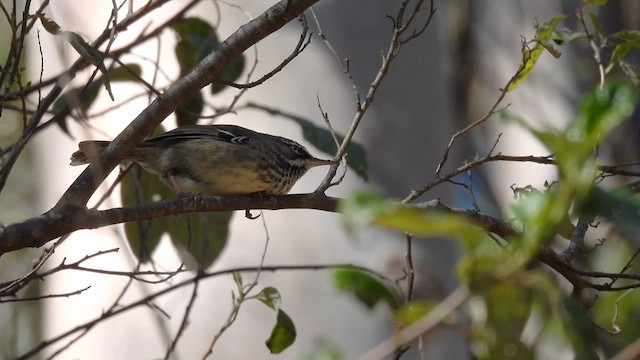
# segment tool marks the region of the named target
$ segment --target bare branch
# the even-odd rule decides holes
[[[265,209],[274,210],[288,208],[307,208],[328,211],[335,211],[338,199],[325,196],[321,194],[310,194],[306,195],[291,195],[279,196],[261,195],[212,197],[196,196],[191,196],[128,208],[115,208],[102,211],[69,205],[57,207],[39,216],[14,224],[4,226],[0,224],[0,255],[4,253],[27,247],[38,247],[53,239],[79,229],[90,229],[125,222],[151,219],[160,216],[194,212],[221,211],[256,209]]]
[[[91,285],[86,287],[75,291],[64,293],[44,295],[32,297],[25,298],[7,299],[0,299],[0,303],[16,302],[37,301],[45,299],[52,298],[69,297],[74,295],[78,295],[91,288]]]
[[[259,79],[250,83],[240,84],[235,83],[219,79],[213,82],[223,84],[239,89],[245,89],[255,87],[265,82],[279,72],[294,59],[303,52],[310,43],[312,33],[307,36],[308,28],[306,17],[302,14],[299,20],[303,28],[299,41],[292,53],[277,66],[272,70]]]
[[[578,255],[586,252],[584,241],[584,238],[588,229],[594,218],[593,216],[584,216],[579,219],[571,239],[570,244],[564,252],[561,255],[567,263],[571,263],[574,257]]]
[[[442,170],[447,160],[452,147],[458,138],[485,122],[494,115],[506,109],[506,107],[500,108],[499,107],[510,88],[511,84],[515,82],[519,77],[520,74],[524,71],[530,56],[531,51],[526,51],[528,46],[526,41],[523,37],[521,45],[522,60],[520,66],[504,87],[500,91],[500,93],[497,99],[487,113],[481,118],[476,120],[461,130],[455,133],[451,138],[449,143],[446,148],[441,161],[436,168],[436,177],[439,177]]]
[[[502,161],[519,162],[530,162],[549,165],[554,165],[555,163],[551,155],[545,156],[513,156],[499,154],[495,155],[491,155],[478,159],[472,161],[464,165],[442,177],[439,176],[435,179],[417,190],[413,190],[406,198],[401,201],[404,203],[410,203],[412,202],[436,186],[445,182],[449,181],[454,177],[469,170],[488,162]]]
[[[577,16],[584,30],[588,40],[590,46],[593,52],[593,57],[597,65],[600,76],[600,87],[604,86],[605,76],[605,69],[600,52],[600,47],[596,43],[594,37],[590,32],[584,18],[584,7],[580,7],[577,12]]]
[[[369,86],[367,93],[363,101],[358,103],[357,109],[349,129],[345,137],[334,158],[336,160],[340,160],[345,153],[360,123],[373,101],[377,91],[389,72],[391,64],[397,56],[402,46],[401,37],[405,30],[411,25],[415,18],[413,13],[405,23],[398,23],[394,21],[394,25],[390,42],[386,51],[382,55],[382,63],[376,76]],[[331,166],[326,176],[316,190],[316,192],[321,193],[327,190],[332,183],[332,180],[336,175],[339,164]],[[398,14],[400,19],[409,1],[405,1],[400,7]],[[414,8],[414,12],[420,10]]]

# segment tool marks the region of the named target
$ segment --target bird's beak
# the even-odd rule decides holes
[[[310,168],[318,166],[330,165],[334,165],[339,163],[339,161],[333,160],[326,160],[314,158],[313,158],[306,160],[306,168]]]

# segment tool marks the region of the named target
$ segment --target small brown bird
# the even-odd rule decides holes
[[[256,193],[279,195],[287,194],[293,186],[311,167],[336,164],[335,161],[314,158],[303,146],[294,141],[285,138],[257,132],[234,125],[194,125],[181,127],[157,136],[151,137],[138,145],[124,161],[137,163],[150,172],[159,175],[161,179],[179,193],[198,193],[216,195],[234,195]],[[82,165],[95,161],[110,141],[84,141],[79,143],[79,150],[71,155],[71,165]]]

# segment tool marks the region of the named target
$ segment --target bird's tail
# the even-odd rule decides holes
[[[70,165],[75,166],[81,165],[88,164],[96,160],[104,149],[106,148],[110,141],[83,141],[78,144],[79,150],[73,153],[70,158],[71,162]]]

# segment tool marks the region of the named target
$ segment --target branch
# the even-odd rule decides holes
[[[304,208],[328,211],[335,211],[339,199],[328,197],[322,194],[301,194],[280,196],[262,195],[210,197],[192,196],[126,208],[115,208],[101,211],[73,205],[57,206],[42,215],[29,219],[23,222],[0,227],[0,256],[5,253],[29,247],[39,247],[51,240],[74,231],[82,229],[92,229],[119,223],[151,219],[161,216],[195,212],[224,211],[254,209],[264,209],[275,210],[289,208]]]
[[[570,263],[576,256],[586,252],[587,250],[585,246],[584,239],[586,235],[588,228],[595,218],[592,216],[583,216],[579,218],[579,219],[571,238],[570,245],[563,251],[562,255],[566,262]]]
[[[173,215],[182,213],[255,209],[266,209],[273,210],[289,208],[302,208],[336,212],[338,203],[341,199],[330,197],[320,193],[278,196],[262,195],[212,197],[193,196],[127,208],[115,208],[101,211],[82,207],[67,206],[55,208],[44,214],[21,223],[0,227],[0,254],[28,247],[38,247],[55,238],[80,229],[96,228],[124,222],[152,219],[160,216]],[[573,295],[580,299],[583,290],[587,288],[609,291],[639,287],[639,284],[613,288],[610,284],[595,284],[584,279],[583,274],[568,263],[563,255],[557,253],[548,247],[543,247],[535,258],[547,265],[571,282],[574,287]],[[506,221],[469,209],[452,208],[437,199],[423,203],[408,205],[416,208],[458,214],[489,232],[506,239],[518,235],[517,231]]]
[[[605,68],[602,59],[600,51],[600,46],[595,42],[594,37],[590,32],[588,27],[584,19],[584,7],[580,7],[577,12],[577,16],[583,28],[593,52],[593,57],[598,67],[600,78],[600,87],[604,86],[605,78]]]
[[[487,156],[471,161],[455,170],[443,176],[438,175],[435,179],[417,190],[413,190],[406,198],[401,201],[404,203],[410,203],[412,202],[439,184],[449,181],[456,176],[489,162],[501,161],[516,162],[530,162],[548,165],[554,165],[555,163],[551,156],[512,156],[499,154],[495,155],[488,154]]]
[[[298,43],[292,53],[277,66],[259,79],[248,83],[240,84],[224,80],[217,80],[216,83],[224,84],[237,89],[248,89],[262,84],[278,73],[295,58],[303,52],[310,43],[312,34],[307,35],[309,29],[307,23],[306,17],[302,14],[299,19],[303,29]]]

